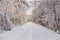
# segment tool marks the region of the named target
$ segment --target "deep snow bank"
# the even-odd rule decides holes
[[[2,37],[2,40],[60,40],[60,35],[59,35],[56,33],[40,25],[35,24],[31,22],[30,22],[26,24],[21,26],[21,27],[14,28],[14,29],[8,32],[1,34],[0,37]]]

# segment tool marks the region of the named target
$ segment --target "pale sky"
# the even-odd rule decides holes
[[[32,15],[32,11],[33,7],[31,7],[27,9],[27,13],[28,15]],[[30,5],[29,2],[29,1],[33,1],[31,0],[26,0],[29,5]]]
[[[26,0],[26,1],[30,2],[28,1],[34,1],[32,0]]]
[[[28,15],[32,15],[32,9],[34,8],[30,7],[32,8],[27,9],[27,13]]]

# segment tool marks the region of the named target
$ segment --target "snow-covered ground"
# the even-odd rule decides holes
[[[8,32],[6,32],[0,35],[0,39],[1,38],[0,40],[56,40],[60,40],[60,35],[44,27],[40,25],[35,24],[31,22],[28,23],[19,27],[16,27],[12,30]]]

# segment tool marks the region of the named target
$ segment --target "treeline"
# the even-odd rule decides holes
[[[32,18],[33,16],[32,20],[33,19],[32,21],[39,24],[44,26],[56,32],[60,32],[60,10],[59,12],[60,8],[60,0],[48,0],[40,2],[37,6],[34,7]]]

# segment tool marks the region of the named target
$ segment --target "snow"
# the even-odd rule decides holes
[[[31,22],[30,22],[26,24],[18,27],[16,27],[12,30],[4,33],[0,35],[1,40],[60,40],[60,35],[44,27],[40,25],[35,24]]]

